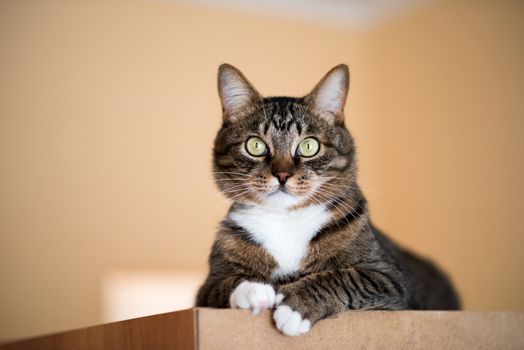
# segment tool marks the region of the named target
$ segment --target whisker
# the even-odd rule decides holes
[[[348,186],[335,184],[327,183],[323,183],[320,187],[324,186],[326,187],[330,187],[334,189],[342,189],[355,190],[359,189],[358,187]]]
[[[212,209],[210,212],[210,214],[212,213],[222,206],[230,201],[234,202],[235,199],[238,198],[243,195],[248,194],[250,193],[249,188],[245,190],[244,190],[236,195],[232,196],[233,197],[228,197],[213,208]]]
[[[367,192],[382,193],[382,191],[371,189],[368,187],[363,187],[361,181],[358,181],[358,188],[359,188]],[[351,182],[351,180],[345,177],[336,176],[332,176],[330,177],[322,177],[322,179],[331,180],[341,180]],[[330,182],[325,182],[328,183]]]
[[[358,215],[358,217],[355,217],[354,211],[355,213],[355,208],[351,207],[348,203],[339,201],[339,202],[332,204],[339,205],[346,210],[347,210],[348,214],[349,214],[356,220],[360,219],[363,215],[363,213]],[[365,220],[365,224],[368,228],[368,229],[372,231],[371,227],[369,223],[369,220]],[[333,193],[329,192],[325,192],[325,195],[330,194],[330,195],[334,195]]]
[[[192,188],[203,185],[205,180],[211,180],[212,182],[219,183],[223,183],[235,181],[240,182],[247,182],[251,181],[251,178],[216,178],[212,177],[208,178],[203,178],[201,175],[199,179],[198,177],[194,179],[195,181],[189,183],[188,187]]]
[[[229,182],[234,181],[243,182],[247,182],[251,181],[251,179],[239,178],[241,179],[225,178],[223,179],[215,179],[212,181],[219,182]]]
[[[238,184],[236,185],[235,185],[227,187],[223,190],[220,192],[226,194],[226,193],[230,193],[238,191],[240,189],[248,189],[252,187],[252,185],[250,184]]]
[[[341,216],[342,219],[345,219],[353,234],[353,229],[351,226],[349,221],[346,217],[346,216],[342,210],[336,206],[333,206],[333,208],[337,210]],[[319,195],[321,199],[322,198],[326,199],[326,196],[322,194],[317,192],[317,195]],[[330,204],[334,204],[328,198],[327,202],[332,203]],[[335,220],[334,216],[332,219]]]
[[[321,187],[324,186],[332,190],[346,189],[351,190],[363,190],[367,192],[381,193],[378,191],[374,191],[367,189],[365,189],[361,187],[347,186],[326,182],[321,185]]]
[[[348,213],[350,213],[354,211],[354,208],[353,208],[348,204],[346,202],[338,201],[335,203],[332,201],[336,199],[337,195],[334,193],[326,191],[318,191],[321,193],[325,196],[334,197],[336,197],[331,199],[332,204],[337,205],[339,205],[344,209],[348,211]]]
[[[213,199],[222,194],[226,195],[226,194],[238,192],[240,190],[244,189],[248,189],[253,186],[252,185],[251,183],[242,183],[240,184],[234,184],[229,186],[225,185],[225,188],[214,195],[214,196],[210,198]]]
[[[236,172],[222,172],[218,171],[220,172],[211,172],[208,174],[215,174],[234,175],[244,176],[249,177],[253,175],[251,174],[242,173]]]

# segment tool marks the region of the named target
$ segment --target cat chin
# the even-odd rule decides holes
[[[265,204],[277,208],[287,208],[298,205],[302,200],[298,197],[289,193],[281,191],[278,191],[273,193],[266,196],[265,200]]]

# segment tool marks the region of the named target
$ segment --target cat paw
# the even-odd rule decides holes
[[[273,315],[277,328],[283,333],[289,336],[295,336],[306,333],[310,330],[311,326],[311,322],[307,319],[303,319],[301,314],[297,311],[293,311],[289,306],[285,305],[278,306]]]
[[[275,291],[271,285],[261,283],[244,281],[237,286],[230,296],[230,304],[231,308],[250,309],[254,315],[258,314],[262,310],[270,309],[274,307],[276,298]]]

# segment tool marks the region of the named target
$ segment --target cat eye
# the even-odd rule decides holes
[[[297,148],[297,152],[299,156],[306,157],[311,157],[317,154],[320,148],[320,144],[319,143],[316,139],[312,138],[306,138],[300,142]]]
[[[245,148],[250,155],[257,157],[266,155],[268,149],[266,144],[260,138],[256,137],[250,137],[246,142]]]

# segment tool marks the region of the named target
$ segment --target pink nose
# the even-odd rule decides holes
[[[290,173],[286,172],[279,172],[273,175],[276,177],[281,185],[285,184],[287,180],[291,175]]]

